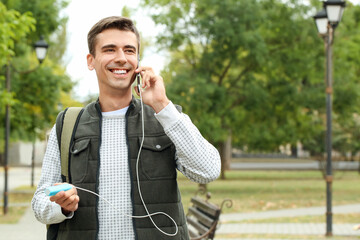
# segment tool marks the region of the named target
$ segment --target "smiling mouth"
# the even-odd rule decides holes
[[[125,69],[110,69],[111,72],[115,74],[122,75],[127,75],[125,74],[129,71]]]

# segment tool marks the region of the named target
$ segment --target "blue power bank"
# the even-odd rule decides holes
[[[45,189],[45,191],[44,191],[47,196],[51,196],[56,195],[58,192],[62,191],[66,191],[71,189],[73,187],[69,184],[59,184],[61,185],[52,186]]]

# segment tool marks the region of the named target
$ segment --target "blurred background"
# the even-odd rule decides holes
[[[324,158],[326,125],[325,82],[326,72],[324,42],[318,34],[313,17],[322,6],[322,1],[281,1],[271,0],[249,1],[130,1],[104,1],[102,5],[95,1],[28,1],[5,0],[1,2],[4,17],[2,24],[1,79],[1,122],[5,117],[5,104],[11,104],[11,143],[44,140],[47,132],[51,127],[58,112],[68,106],[83,105],[97,98],[98,89],[95,72],[87,70],[86,60],[87,48],[87,31],[101,18],[112,15],[123,15],[133,18],[142,34],[141,65],[151,65],[165,79],[169,97],[174,102],[181,105],[206,138],[222,150],[229,144],[231,153],[237,156],[263,155]],[[359,136],[359,65],[359,2],[348,1],[341,22],[335,32],[333,51],[333,149],[336,159],[356,161],[360,147]],[[46,57],[40,65],[36,57],[33,46],[42,36],[49,47]],[[5,85],[6,65],[10,65],[11,89],[7,94]],[[0,130],[0,142],[4,139],[4,130]],[[0,144],[0,149],[3,153],[4,144]]]
[[[219,202],[229,195],[236,202],[230,212],[259,211],[315,206],[324,206],[328,203],[325,184],[334,174],[334,204],[354,204],[360,201],[358,184],[360,168],[360,0],[348,0],[340,22],[334,28],[331,43],[327,46],[327,34],[320,36],[313,17],[323,8],[323,0],[197,0],[135,0],[131,1],[109,0],[98,1],[42,0],[0,0],[0,163],[5,167],[0,172],[6,176],[8,169],[23,167],[31,179],[31,186],[35,185],[41,165],[46,146],[46,138],[55,121],[58,112],[69,106],[83,106],[97,99],[98,90],[95,72],[87,69],[87,31],[101,18],[113,15],[127,16],[134,20],[142,36],[141,65],[149,65],[164,78],[169,99],[183,107],[183,111],[190,116],[205,138],[217,147],[221,154],[222,162],[222,173],[220,179],[206,187]],[[181,182],[185,203],[197,190],[199,186]],[[343,218],[352,223],[360,222],[360,213]],[[255,180],[252,190],[242,188],[245,181]],[[35,46],[40,51],[47,50],[45,57],[36,56]],[[230,181],[237,181],[230,189],[226,189]],[[0,186],[8,185],[1,175]],[[331,75],[332,86],[328,87],[329,71]],[[279,180],[284,186],[270,182]],[[331,115],[330,129],[326,122]],[[256,197],[254,192],[267,194]],[[330,44],[332,48],[332,55],[328,55]],[[300,180],[304,185],[296,187]]]

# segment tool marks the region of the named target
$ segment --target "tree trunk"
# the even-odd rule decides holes
[[[232,146],[231,141],[232,137],[231,132],[230,132],[226,140],[221,144],[220,149],[221,165],[221,179],[225,179],[225,172],[226,170],[230,170],[230,166],[232,155]]]
[[[293,145],[295,144],[291,144],[291,156],[295,158],[299,157],[298,156],[298,153],[297,144]]]

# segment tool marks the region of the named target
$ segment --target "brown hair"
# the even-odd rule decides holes
[[[93,26],[89,32],[87,37],[88,43],[89,53],[95,56],[95,54],[96,36],[103,31],[107,29],[116,29],[124,31],[129,31],[133,32],[136,36],[138,41],[138,52],[140,48],[140,37],[139,33],[134,24],[133,21],[128,18],[124,17],[116,16],[112,16],[102,19]]]

